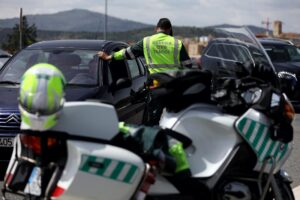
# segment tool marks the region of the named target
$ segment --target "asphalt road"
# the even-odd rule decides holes
[[[293,125],[294,129],[294,148],[290,156],[284,166],[284,168],[289,174],[293,179],[294,181],[292,186],[295,187],[300,185],[300,114],[297,114]]]
[[[300,185],[300,114],[297,114],[293,125],[294,127],[294,148],[290,156],[284,166],[284,168],[292,178],[294,182],[293,181],[292,187],[294,188]],[[9,198],[12,200],[21,200],[18,198]],[[4,182],[0,182],[0,188],[2,188],[2,183]],[[298,199],[298,198],[299,197],[295,198]]]

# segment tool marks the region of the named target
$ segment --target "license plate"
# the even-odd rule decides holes
[[[14,138],[12,137],[0,137],[0,147],[13,147],[14,142]]]
[[[41,168],[37,167],[34,167],[31,174],[27,184],[24,191],[25,193],[34,195],[38,196],[41,195]]]

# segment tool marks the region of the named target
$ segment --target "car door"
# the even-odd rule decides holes
[[[114,105],[118,114],[120,121],[124,121],[128,123],[133,123],[138,124],[142,123],[142,118],[145,102],[141,101],[136,98],[137,94],[144,88],[147,77],[145,69],[140,67],[144,67],[140,61],[141,60],[131,60],[127,61],[121,60],[113,60],[108,63],[108,77],[109,91],[112,97]]]
[[[133,123],[141,124],[142,122],[144,112],[145,108],[146,94],[145,88],[147,80],[148,74],[148,72],[146,68],[140,59],[141,58],[136,58],[138,59],[127,60],[126,62],[129,70],[131,81],[132,82],[130,94],[131,94],[131,104],[129,109],[127,113],[131,115],[126,119],[130,122]]]

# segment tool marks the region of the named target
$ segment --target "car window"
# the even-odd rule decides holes
[[[285,62],[290,61],[290,58],[287,49],[283,47],[285,46],[273,45],[264,45],[264,47],[270,58],[272,62]]]
[[[116,83],[117,81],[118,80],[122,78],[129,78],[129,75],[127,67],[125,63],[125,61],[121,60],[115,60],[113,59],[109,64],[109,70],[111,73],[111,77],[113,82]]]
[[[210,56],[214,57],[231,61],[237,61],[243,63],[253,59],[252,58],[250,54],[250,53],[247,48],[242,46],[242,45],[229,44],[223,43],[219,43],[221,44],[213,44],[209,50],[208,49],[207,55]]]
[[[21,77],[26,70],[32,66],[38,63],[48,63],[53,65],[57,67],[64,75],[66,79],[68,84],[91,85],[96,85],[99,81],[98,65],[99,60],[97,56],[94,56],[98,53],[93,50],[73,50],[67,49],[27,50],[23,50],[17,55],[12,59],[2,72],[0,76],[0,81],[7,81],[20,82]]]
[[[218,57],[219,55],[217,52],[216,45],[214,44],[208,49],[207,54],[208,55],[214,57]]]
[[[296,47],[292,45],[264,45],[264,47],[270,58],[273,62],[299,62],[300,60],[300,50]]]
[[[300,49],[296,47],[291,45],[292,46],[286,46],[286,48],[288,52],[289,56],[291,60],[291,61],[298,62],[300,61]]]
[[[146,65],[146,61],[144,57],[140,57],[137,59],[140,67],[141,73],[142,75],[146,75],[145,74],[147,70]]]
[[[139,67],[135,59],[131,60],[127,60],[128,65],[131,76],[131,78],[133,78],[137,77],[141,75]]]

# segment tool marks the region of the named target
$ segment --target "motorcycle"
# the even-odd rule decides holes
[[[209,74],[201,72],[188,72],[182,75],[172,74],[170,80],[156,90],[158,98],[164,103],[166,107],[159,124],[163,133],[175,138],[183,143],[190,165],[192,177],[177,177],[173,174],[164,173],[156,164],[162,160],[144,159],[143,151],[136,151],[134,147],[118,145],[112,141],[118,134],[118,119],[113,107],[108,105],[90,102],[67,102],[64,107],[58,124],[50,131],[40,133],[26,130],[16,138],[13,152],[5,178],[3,192],[4,199],[7,193],[19,194],[28,199],[137,199],[189,199],[244,200],[259,199],[294,200],[290,184],[292,180],[282,168],[292,150],[292,141],[293,131],[290,125],[294,115],[294,110],[286,97],[269,83],[253,77],[231,78],[220,79],[222,83],[212,87]],[[208,94],[213,90],[212,98]],[[148,145],[144,142],[143,147]]]

